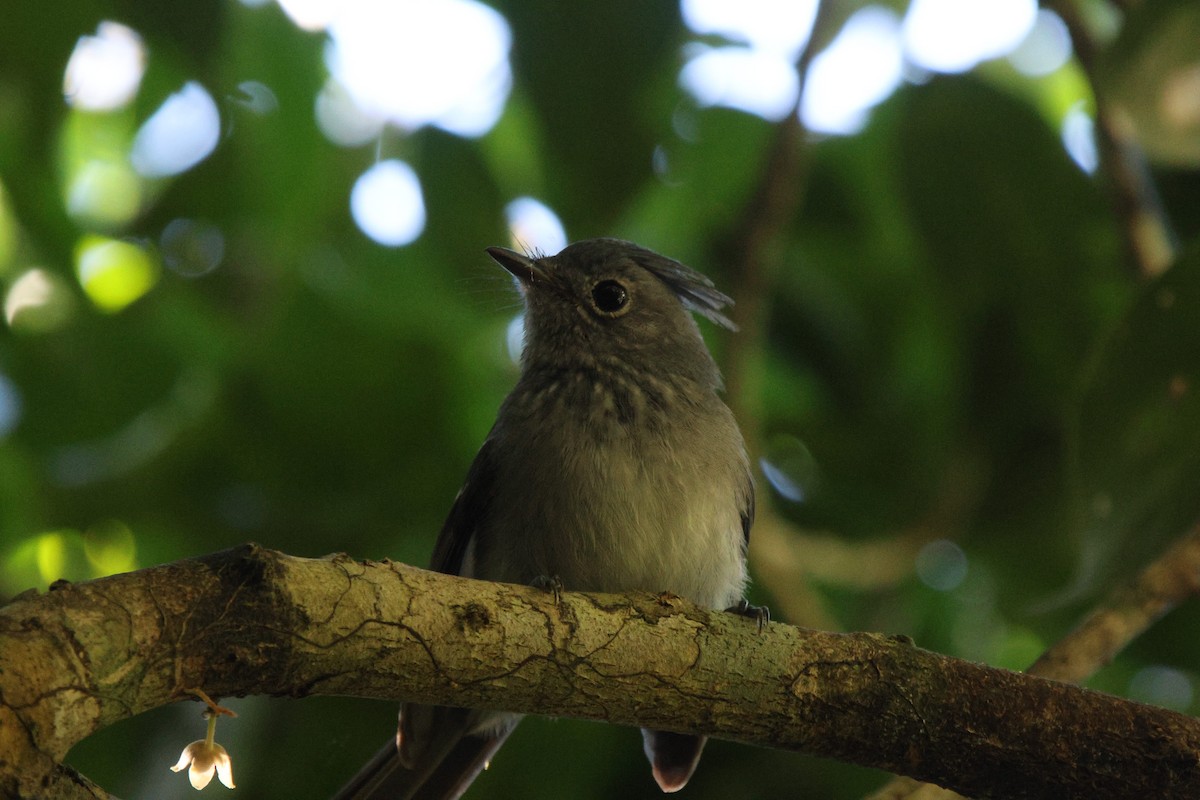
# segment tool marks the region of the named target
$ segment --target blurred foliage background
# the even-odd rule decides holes
[[[464,473],[517,369],[519,298],[482,248],[513,243],[555,251],[566,241],[607,234],[633,239],[703,270],[740,302],[742,333],[710,333],[759,467],[760,523],[751,545],[755,596],[792,624],[909,634],[928,648],[1019,670],[1068,630],[1094,602],[1189,528],[1200,513],[1200,252],[1200,9],[1188,1],[1047,4],[1017,0],[842,2],[814,2],[554,3],[433,0],[423,3],[86,0],[6,7],[0,53],[0,596],[213,551],[249,540],[304,556],[337,552],[423,564]],[[393,730],[393,705],[334,698],[230,700],[242,716],[221,726],[242,798],[322,797],[337,787]],[[471,793],[471,797],[656,797],[636,732],[575,721],[527,720]],[[192,788],[166,769],[203,727],[197,704],[181,704],[114,726],[79,745],[69,761],[122,798],[192,797]],[[798,755],[713,742],[687,794],[693,798],[860,797],[884,775]],[[1195,714],[1200,614],[1193,602],[1170,615],[1092,681],[1092,686]],[[1104,143],[1116,131],[1124,177]]]

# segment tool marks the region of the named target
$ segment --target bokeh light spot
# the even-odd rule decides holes
[[[478,137],[492,128],[500,115],[512,86],[508,55],[512,36],[506,20],[495,10],[473,0],[428,0],[418,3],[383,0],[355,0],[338,6],[329,24],[330,43],[325,57],[331,74],[343,85],[362,109],[408,130],[431,124],[463,136]]]
[[[1164,77],[1159,102],[1161,119],[1170,127],[1182,131],[1200,126],[1200,62],[1173,70]]]
[[[1084,105],[1081,101],[1069,110],[1063,120],[1061,133],[1063,144],[1069,155],[1084,172],[1092,175],[1099,166],[1099,156],[1095,136],[1093,117],[1084,109]]]
[[[17,250],[20,235],[18,224],[6,191],[0,182],[0,276],[6,275],[12,263]]]
[[[77,530],[64,528],[18,535],[16,546],[5,554],[4,563],[0,565],[0,591],[6,588],[20,590],[36,584],[44,588],[58,580],[85,580],[98,576],[86,558],[83,538]]]
[[[567,245],[567,237],[561,221],[556,213],[542,202],[530,197],[520,197],[509,203],[505,210],[512,245],[523,250],[552,254],[559,252]]]
[[[513,318],[506,327],[506,346],[509,357],[513,364],[520,365],[525,339],[525,324],[524,313]]]
[[[782,119],[794,107],[799,86],[799,78],[790,61],[778,53],[738,46],[712,48],[695,44],[689,49],[692,54],[680,73],[679,83],[703,106],[723,106],[751,113],[772,121]]]
[[[1022,74],[1032,77],[1038,77],[1048,75],[1060,69],[1071,56],[1072,48],[1069,32],[1063,20],[1052,11],[1043,9],[1037,12],[1034,24],[1028,34],[1008,56],[1010,63]]]
[[[958,587],[966,577],[968,568],[967,556],[956,543],[944,538],[928,543],[921,548],[916,557],[915,568],[918,578],[926,585],[938,591],[949,591]]]
[[[1192,679],[1185,673],[1177,669],[1161,665],[1153,665],[1141,669],[1132,677],[1129,687],[1129,694],[1131,699],[1178,711],[1187,711],[1194,701],[1194,689]]]
[[[362,145],[378,137],[383,130],[384,122],[378,115],[367,112],[360,107],[342,84],[330,77],[316,97],[314,112],[318,126],[326,137],[335,144],[350,147]]]
[[[136,542],[132,531],[125,523],[115,520],[111,520],[92,527],[85,532],[83,538],[84,555],[95,577],[101,577],[131,570],[137,568],[136,553]]]
[[[804,502],[812,493],[818,478],[818,467],[815,459],[807,446],[797,437],[789,435],[779,435],[771,438],[766,445],[764,454],[759,463],[761,469],[768,482],[784,499],[798,503]]]
[[[45,333],[62,327],[69,319],[75,307],[74,296],[66,283],[59,276],[44,269],[34,267],[26,271],[13,281],[5,296],[4,311],[6,321],[13,330],[29,333]]]
[[[171,221],[164,229],[160,239],[160,247],[164,264],[173,271],[186,277],[198,277],[213,271],[220,263],[225,253],[225,239],[219,228],[214,225],[198,220],[180,218]]]
[[[68,214],[77,221],[89,226],[107,229],[117,228],[131,221],[140,212],[142,201],[142,183],[138,176],[125,161],[94,159],[83,164],[70,176],[66,189],[65,203]]]
[[[140,36],[129,27],[112,21],[103,21],[98,25],[96,35],[80,37],[69,59],[65,70],[63,91],[67,102],[77,108],[90,111],[104,111],[118,109],[128,104],[137,94],[146,67],[146,52]]]
[[[1035,22],[1037,7],[1036,0],[913,0],[903,22],[903,39],[907,55],[915,64],[934,71],[951,73],[964,72],[982,61],[1006,55],[1025,39]]]
[[[879,6],[868,6],[851,16],[832,43],[813,60],[802,101],[801,116],[808,128],[817,132],[844,134],[854,133],[862,127],[870,108],[887,98],[901,82],[904,64],[900,38],[900,20],[893,11]]]
[[[76,275],[84,291],[98,309],[110,313],[118,312],[144,295],[157,282],[160,272],[158,262],[139,245],[130,242],[89,235],[81,240],[76,252]]]
[[[22,408],[21,396],[17,387],[5,374],[0,373],[0,440],[7,436],[16,426],[21,418]]]
[[[278,98],[270,87],[259,81],[247,80],[239,83],[237,87],[239,94],[229,96],[231,101],[245,108],[255,115],[266,116],[275,112],[279,106]]]
[[[774,52],[793,60],[808,40],[815,17],[818,4],[816,0],[744,0],[734,3],[723,0],[682,0],[681,11],[685,22],[692,31],[701,34],[716,34],[734,41],[744,42],[756,49]]]
[[[334,0],[278,0],[278,4],[293,23],[303,30],[312,31],[322,30],[329,26],[335,17],[338,9],[338,3]]]
[[[355,183],[350,198],[352,216],[362,231],[375,241],[388,246],[402,246],[415,240],[423,230],[425,222],[425,210],[419,178],[409,165],[399,160],[387,160],[376,164],[362,174]]]
[[[35,562],[40,580],[44,583],[48,583],[63,577],[66,569],[67,559],[67,534],[60,532],[50,532],[38,536],[34,541],[34,548]]]
[[[141,175],[154,178],[178,174],[196,165],[211,153],[219,141],[220,127],[220,116],[213,98],[199,83],[193,81],[185,84],[181,90],[169,96],[139,130],[134,139],[130,159],[133,166]]]

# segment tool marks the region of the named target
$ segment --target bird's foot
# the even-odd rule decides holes
[[[765,624],[770,622],[770,614],[768,606],[758,606],[750,604],[747,600],[743,598],[736,604],[726,609],[727,612],[732,613],[752,619],[757,622],[758,632],[761,633]]]
[[[560,577],[556,575],[539,575],[532,580],[531,586],[542,590],[551,593],[555,604],[558,605],[561,600],[561,594],[564,590],[564,586]]]

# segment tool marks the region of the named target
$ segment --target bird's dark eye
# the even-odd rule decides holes
[[[592,290],[592,299],[597,309],[606,314],[616,314],[626,307],[628,303],[628,292],[622,284],[614,280],[605,280],[596,284]]]

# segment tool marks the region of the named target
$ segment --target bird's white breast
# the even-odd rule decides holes
[[[620,398],[626,407],[634,406],[635,419],[618,420],[603,387],[593,398],[592,414],[564,415],[562,406],[544,415],[558,424],[520,428],[537,433],[497,443],[496,451],[508,460],[499,467],[494,504],[512,511],[491,530],[481,532],[493,568],[478,577],[526,583],[540,576],[558,576],[565,589],[587,591],[669,591],[711,608],[724,608],[740,600],[746,580],[742,520],[747,488],[744,446],[728,411],[714,396],[706,407],[691,407],[690,413],[718,415],[719,419],[677,420],[666,426],[653,422],[641,396]],[[558,391],[548,388],[540,397],[540,412],[547,412]],[[539,404],[531,400],[528,410],[537,416]]]

